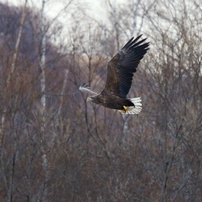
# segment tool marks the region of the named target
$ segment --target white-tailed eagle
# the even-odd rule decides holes
[[[145,43],[145,39],[139,40],[142,35],[141,35],[136,38],[131,38],[119,52],[108,62],[107,71],[107,77],[105,86],[103,90],[98,94],[92,91],[84,85],[80,86],[79,90],[89,92],[95,95],[87,97],[87,101],[91,101],[97,104],[103,105],[105,107],[118,110],[123,113],[128,114],[139,114],[142,108],[141,99],[140,97],[134,98],[128,98],[126,97],[131,87],[133,76],[137,68],[140,61],[146,53],[149,48],[149,43]]]

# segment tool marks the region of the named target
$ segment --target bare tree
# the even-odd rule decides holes
[[[108,0],[109,23],[104,24],[87,15],[85,8],[74,4],[74,8],[62,10],[63,15],[69,13],[68,26],[64,29],[58,17],[51,20],[43,13],[44,21],[43,34],[41,34],[41,17],[37,11],[32,11],[26,4],[26,17],[22,26],[20,41],[17,49],[20,26],[22,22],[22,10],[16,7],[1,7],[0,24],[0,98],[0,111],[5,113],[3,127],[1,131],[0,154],[0,201],[7,201],[87,201],[201,201],[201,141],[202,129],[201,48],[201,21],[200,17],[201,5],[200,0],[190,1],[142,1],[136,0],[120,4]],[[107,62],[118,50],[131,35],[138,35],[141,30],[150,42],[150,50],[143,60],[134,76],[134,81],[129,96],[141,96],[143,101],[143,109],[141,114],[137,116],[123,116],[114,110],[86,103],[86,95],[79,92],[78,88],[82,83],[87,82],[98,91],[104,86],[107,70],[106,66]],[[44,64],[45,84],[45,94],[44,123],[39,109],[43,106],[41,86],[41,72],[37,71]],[[13,74],[8,89],[7,84],[14,58],[16,52]],[[42,35],[45,36],[45,46],[42,46]],[[45,1],[47,7],[51,1]],[[61,35],[67,30],[67,35]]]

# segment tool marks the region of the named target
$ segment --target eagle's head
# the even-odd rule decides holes
[[[91,97],[87,97],[86,101],[89,102],[90,102],[94,99]]]

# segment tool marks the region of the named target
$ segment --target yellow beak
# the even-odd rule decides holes
[[[86,102],[88,102],[92,101],[92,98],[91,97],[87,97]]]

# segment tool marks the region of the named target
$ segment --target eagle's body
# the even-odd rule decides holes
[[[90,97],[91,101],[97,104],[99,104],[103,105],[103,106],[108,108],[120,110],[124,110],[123,106],[134,106],[134,105],[130,100],[121,98],[115,95],[110,95],[112,94],[108,95],[107,93],[103,93],[96,96],[92,97]]]
[[[149,43],[143,43],[146,39],[139,41],[140,36],[135,39],[131,38],[125,46],[109,61],[108,66],[107,78],[106,83],[104,88],[100,94],[95,93],[91,91],[87,88],[81,86],[80,89],[82,91],[89,91],[95,95],[87,98],[87,101],[91,101],[97,104],[103,105],[105,107],[118,110],[123,113],[132,114],[137,114],[142,110],[141,105],[142,106],[140,98],[133,98],[129,99],[126,97],[130,89],[132,82],[133,75],[136,71],[136,69],[140,61],[143,57],[149,48]]]

